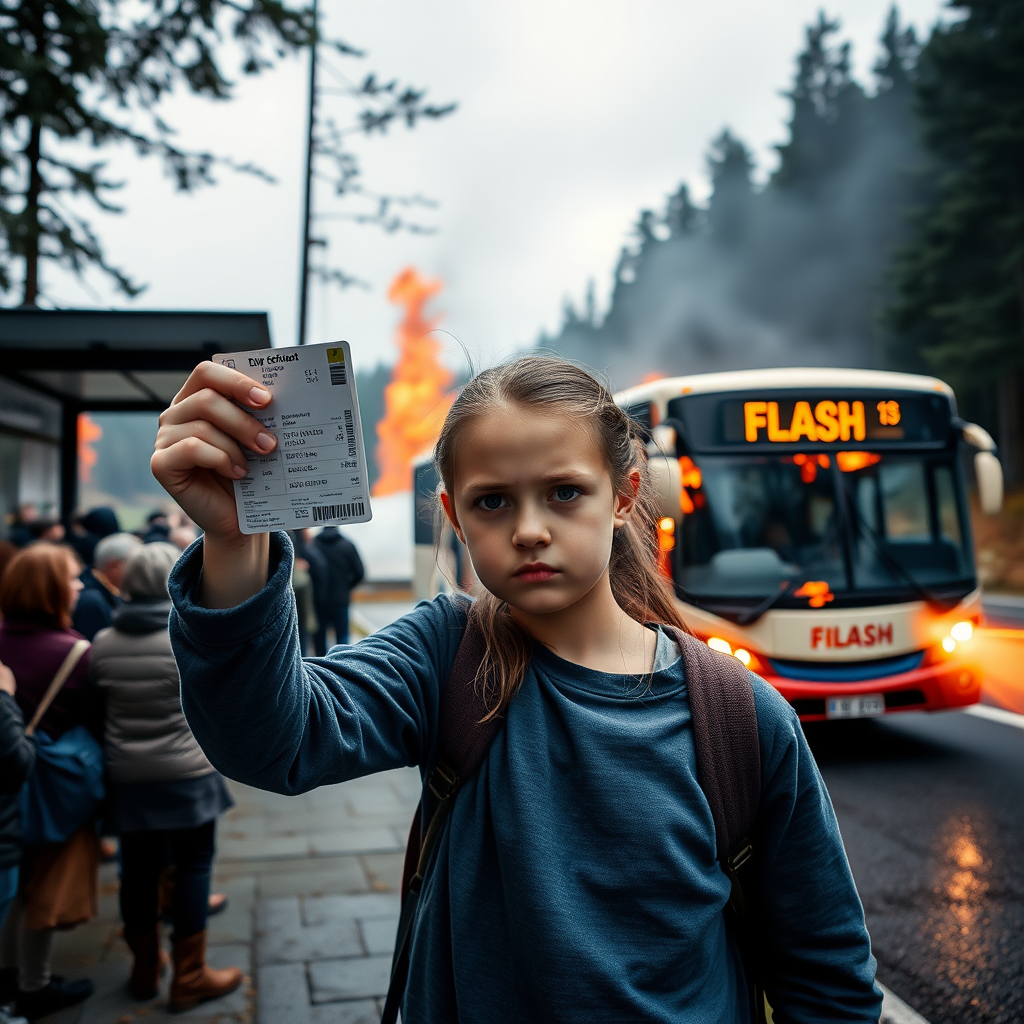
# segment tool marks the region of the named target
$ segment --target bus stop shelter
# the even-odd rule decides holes
[[[217,353],[271,347],[268,317],[265,312],[191,312],[5,309],[0,310],[0,378],[27,392],[41,397],[49,408],[59,407],[60,480],[59,485],[61,519],[67,522],[76,510],[78,479],[78,418],[80,413],[161,411],[169,404],[197,363]]]

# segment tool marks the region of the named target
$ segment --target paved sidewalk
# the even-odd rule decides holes
[[[166,1008],[167,980],[157,1001],[136,1004],[125,989],[131,958],[119,933],[116,868],[106,864],[101,871],[101,916],[89,925],[57,936],[54,970],[69,977],[91,976],[98,992],[83,1005],[47,1019],[55,1024],[125,1024],[144,1020],[149,1024],[308,1024],[376,1024],[386,986],[399,903],[398,891],[406,835],[420,790],[417,770],[403,769],[293,797],[283,797],[231,783],[238,805],[220,820],[214,888],[229,895],[229,910],[210,919],[209,960],[214,966],[241,965],[248,975],[241,991],[174,1017]]]

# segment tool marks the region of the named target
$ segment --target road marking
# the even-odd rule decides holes
[[[891,991],[879,982],[877,982],[883,994],[883,1000],[880,1024],[930,1024],[927,1020]]]
[[[1024,730],[1024,715],[986,705],[977,704],[964,709],[965,713]]]

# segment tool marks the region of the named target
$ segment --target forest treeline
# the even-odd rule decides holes
[[[538,344],[606,372],[615,386],[631,385],[650,373],[669,374],[787,365],[882,367],[937,373],[957,388],[962,410],[996,433],[1011,481],[1021,479],[1021,367],[1024,360],[1024,60],[1024,5],[1018,0],[954,0],[950,14],[922,44],[893,7],[885,21],[871,83],[864,85],[851,74],[851,44],[840,39],[840,24],[822,13],[808,29],[790,90],[789,140],[777,146],[778,165],[763,186],[754,185],[755,160],[744,142],[726,128],[711,142],[707,162],[712,192],[706,204],[695,203],[685,181],[660,210],[643,210],[617,262],[609,311],[599,318],[591,289],[581,309],[567,301],[561,330]]]

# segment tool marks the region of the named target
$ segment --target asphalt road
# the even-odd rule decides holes
[[[934,714],[906,713],[875,721],[824,724],[806,729],[831,795],[864,905],[882,982],[933,1024],[1014,1024],[1024,1021],[1024,730],[959,712]]]

